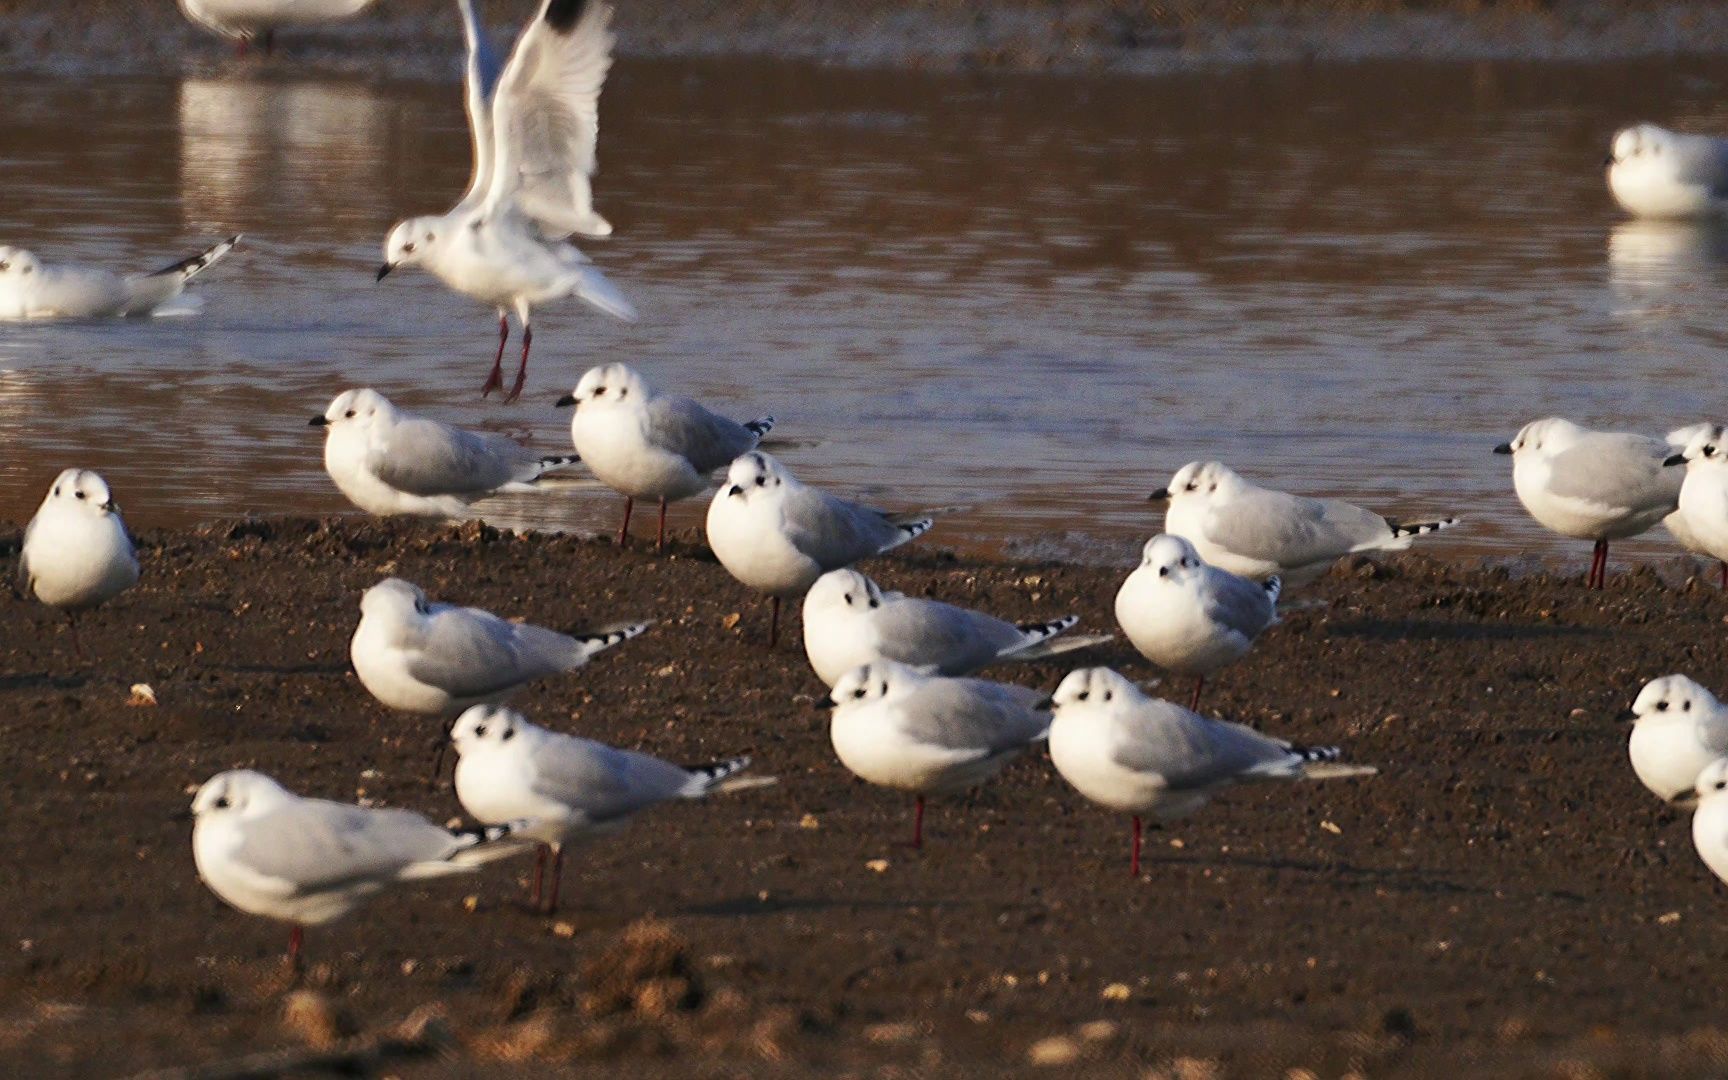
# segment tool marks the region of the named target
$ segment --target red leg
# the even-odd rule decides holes
[[[304,928],[298,924],[294,924],[291,929],[287,957],[291,966],[297,970],[301,965],[301,960],[304,932]]]
[[[242,36],[236,39],[235,46],[235,54],[237,58],[245,58],[248,53],[249,40],[246,37]]]
[[[627,495],[623,519],[618,535],[617,542],[620,547],[627,545],[628,541],[628,531],[633,505],[633,498]]]
[[[542,903],[544,880],[544,874],[550,849],[547,845],[541,844],[536,847],[535,871],[532,890],[531,904],[537,911]]]
[[[531,325],[524,324],[523,335],[523,343],[518,370],[515,381],[509,393],[504,399],[506,403],[515,402],[520,395],[525,384],[526,373],[532,339]]]
[[[561,844],[554,849],[552,865],[549,899],[544,909],[544,914],[550,915],[555,914],[557,909],[561,884],[563,851]]]
[[[665,551],[667,502],[662,496],[659,500],[659,515],[656,551],[661,552]]]
[[[1140,861],[1142,845],[1142,822],[1139,815],[1132,816],[1131,876],[1137,878],[1140,873]]]
[[[777,642],[778,627],[780,611],[780,598],[774,595],[771,599],[771,623],[769,645],[770,649],[774,648]]]
[[[488,396],[494,390],[502,388],[503,383],[501,363],[508,336],[508,321],[504,314],[500,312],[499,319],[500,336],[498,347],[490,374],[483,388],[483,397]]]
[[[1197,711],[1202,691],[1205,684],[1205,679],[1203,675],[1197,678],[1192,694],[1189,709],[1192,711]]]
[[[921,850],[922,844],[922,825],[924,817],[925,799],[921,793],[915,796],[914,834],[911,846],[915,849]]]
[[[1605,588],[1606,571],[1608,552],[1608,540],[1601,539],[1596,542],[1595,549],[1595,557],[1593,561],[1592,583],[1589,587],[1600,590]]]
[[[273,56],[274,33],[273,29],[266,29],[262,35],[262,48],[266,56]]]

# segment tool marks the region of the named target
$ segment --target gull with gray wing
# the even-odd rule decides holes
[[[1666,802],[1686,804],[1692,799],[1699,774],[1711,761],[1728,754],[1728,709],[1708,690],[1687,676],[1675,674],[1653,679],[1642,688],[1631,708],[1632,729],[1628,742],[1628,755],[1634,772],[1647,789]]]
[[[577,456],[541,456],[507,437],[466,431],[398,408],[377,391],[367,388],[341,392],[310,425],[325,428],[324,466],[328,475],[345,496],[359,508],[378,516],[407,515],[445,519],[462,517],[473,502],[499,493],[532,491],[545,473],[577,463]]]
[[[136,583],[141,572],[133,544],[106,481],[94,471],[73,468],[59,473],[41,505],[26,527],[20,548],[18,582],[22,592],[66,613],[75,651],[82,653],[76,633],[75,613],[105,603]]]
[[[1071,671],[1052,697],[1054,716],[1049,735],[1051,760],[1060,774],[1085,797],[1108,808],[1133,815],[1131,875],[1139,876],[1143,815],[1158,824],[1195,813],[1220,791],[1237,784],[1373,775],[1375,767],[1343,764],[1337,747],[1306,747],[1260,734],[1245,725],[1209,719],[1167,701],[1151,698],[1126,678],[1106,667]]]
[[[657,804],[770,784],[773,779],[738,777],[751,761],[745,755],[704,765],[680,766],[653,756],[547,730],[529,722],[521,714],[500,706],[479,704],[461,714],[450,735],[458,756],[454,787],[465,810],[477,820],[489,824],[529,821],[516,835],[540,843],[533,889],[533,905],[546,913],[556,911],[565,845],[585,835],[614,831],[639,812]],[[552,853],[551,890],[542,903],[547,850]]]
[[[1728,140],[1716,137],[1679,133],[1646,122],[1620,130],[1614,136],[1606,163],[1609,190],[1621,207],[1634,216],[1652,218],[1697,218],[1728,211]]]
[[[954,793],[978,786],[1031,746],[1047,738],[1051,718],[1040,691],[978,679],[960,679],[929,675],[893,661],[875,661],[843,674],[818,706],[832,708],[830,739],[843,766],[869,783],[915,792],[913,848],[920,848],[926,795]]]
[[[659,499],[657,550],[664,550],[667,503],[696,495],[712,486],[712,473],[757,446],[773,427],[775,418],[767,416],[740,423],[715,414],[694,400],[656,392],[637,371],[622,363],[610,363],[585,372],[572,393],[557,401],[559,407],[574,406],[570,432],[575,449],[598,480],[627,497],[617,543],[626,544],[633,502],[637,498]]]
[[[194,256],[180,260],[154,272],[123,277],[101,268],[47,265],[31,252],[16,247],[0,246],[0,320],[187,315],[199,310],[198,298],[181,296],[192,278],[224,257],[242,239],[238,234]]]

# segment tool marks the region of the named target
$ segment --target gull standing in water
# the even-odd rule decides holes
[[[200,305],[197,297],[181,297],[190,279],[216,263],[238,243],[242,236],[236,235],[196,255],[178,261],[154,272],[123,277],[103,268],[47,265],[28,250],[0,245],[0,319],[88,318],[186,315],[195,312]]]
[[[1672,219],[1702,217],[1728,210],[1728,139],[1679,133],[1646,122],[1620,130],[1614,137],[1606,163],[1609,191],[1624,210],[1637,217]]]
[[[234,39],[241,55],[251,41],[258,41],[267,55],[272,51],[275,30],[285,27],[314,25],[351,18],[370,6],[376,0],[179,0],[179,6],[188,19],[217,34]]]
[[[1681,504],[1662,521],[1662,525],[1681,546],[1690,552],[1718,560],[1720,587],[1728,591],[1728,563],[1714,555],[1702,536],[1703,529],[1696,527],[1688,516],[1685,506],[1685,483],[1681,490]],[[1706,423],[1695,423],[1671,431],[1665,436],[1665,440],[1673,453],[1668,460],[1669,465],[1681,464],[1673,460],[1673,455],[1684,455],[1688,446],[1697,435],[1724,431],[1723,426]],[[1713,438],[1720,444],[1723,434],[1714,434]]]
[[[399,266],[422,265],[452,289],[493,305],[499,313],[499,345],[483,394],[503,388],[502,359],[508,336],[508,312],[514,310],[523,328],[520,367],[506,400],[515,400],[523,388],[531,344],[530,305],[574,296],[619,319],[635,320],[635,309],[583,253],[563,238],[570,235],[609,236],[612,226],[593,209],[590,179],[595,170],[599,96],[611,59],[610,6],[597,0],[545,0],[519,37],[508,62],[501,71],[471,0],[459,0],[467,45],[465,96],[474,155],[471,183],[461,201],[445,214],[412,218],[395,224],[386,238],[379,280]]]

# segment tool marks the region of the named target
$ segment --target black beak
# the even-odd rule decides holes
[[[726,492],[728,497],[737,496],[743,494],[744,490],[742,486],[734,484]]]
[[[310,427],[321,427],[328,426],[330,422],[324,415],[318,415],[310,419],[308,423]]]
[[[823,697],[813,702],[812,707],[813,711],[823,711],[835,707],[835,703],[829,695],[824,695]]]
[[[1627,709],[1618,714],[1616,719],[1620,722],[1625,723],[1630,723],[1635,722],[1638,718],[1636,713],[1630,709]]]
[[[1616,162],[1616,160],[1612,153],[1604,157],[1603,163],[1604,167],[1608,167],[1613,166]]]
[[[385,277],[391,273],[394,268],[394,264],[386,262],[380,266],[376,274],[375,281],[382,281]]]
[[[1670,456],[1663,461],[1664,466],[1669,466],[1682,465],[1686,463],[1687,459],[1683,453],[1679,453]]]
[[[1148,497],[1148,501],[1159,502],[1168,501],[1170,497],[1170,492],[1168,487],[1164,487],[1152,492]]]
[[[1045,696],[1033,706],[1036,711],[1053,711],[1055,705],[1053,696]]]
[[[557,399],[554,405],[559,408],[570,407],[577,404],[577,400],[573,394],[567,394]]]
[[[1510,443],[1502,443],[1493,448],[1493,453],[1501,455],[1509,455],[1513,453],[1513,449]]]
[[[117,503],[111,499],[100,505],[100,509],[108,513],[118,513],[120,508]]]

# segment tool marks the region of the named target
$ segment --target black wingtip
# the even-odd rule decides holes
[[[568,33],[580,20],[587,7],[586,0],[550,0],[546,7],[544,19],[550,28],[559,33]]]

